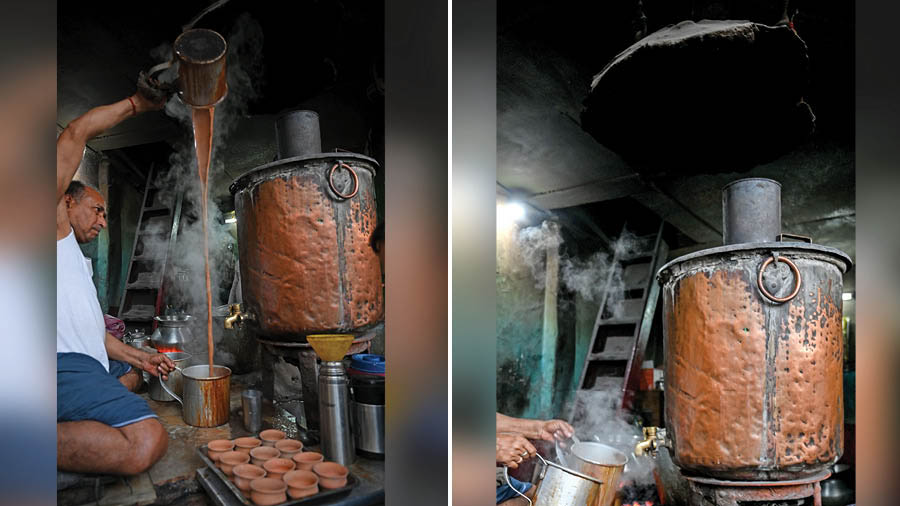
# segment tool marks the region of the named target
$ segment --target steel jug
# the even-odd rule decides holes
[[[168,316],[157,316],[153,319],[159,324],[150,339],[152,345],[158,352],[170,352],[183,351],[185,343],[190,339],[191,335],[188,325],[192,317],[189,315],[170,315]]]
[[[148,392],[151,399],[157,401],[164,402],[173,401],[176,399],[168,394],[161,384],[164,383],[175,393],[180,394],[183,392],[183,380],[181,371],[191,359],[191,355],[184,352],[168,352],[163,353],[173,361],[178,369],[173,371],[168,374],[168,378],[164,380],[157,376],[150,376]]]
[[[222,425],[229,421],[230,411],[230,382],[231,370],[224,366],[213,366],[213,373],[210,375],[210,366],[206,364],[189,366],[183,369],[176,367],[176,371],[181,372],[183,379],[183,395],[179,396],[168,387],[165,382],[160,382],[160,386],[170,395],[182,405],[183,419],[187,424],[197,427],[214,427]]]
[[[148,72],[150,87],[162,90],[172,90],[173,82],[155,78],[177,62],[178,66],[177,83],[177,95],[184,104],[194,108],[205,108],[214,107],[224,99],[228,90],[226,79],[226,63],[227,43],[219,33],[209,29],[197,28],[184,31],[176,39],[173,45],[173,56],[171,60],[152,67]]]
[[[582,504],[594,506],[609,506],[613,503],[617,489],[618,482],[627,460],[626,455],[611,447],[599,443],[589,442],[579,442],[572,446],[569,463],[572,467],[566,467],[546,460],[538,454],[543,466],[534,499],[532,506],[566,506],[576,504]],[[507,470],[503,469],[508,482]]]

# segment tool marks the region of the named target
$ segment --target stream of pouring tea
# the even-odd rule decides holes
[[[195,143],[198,165],[198,172],[201,188],[202,225],[203,235],[203,250],[205,265],[205,272],[207,307],[207,326],[209,373],[213,377],[214,366],[213,362],[214,348],[212,328],[211,297],[211,289],[208,248],[208,177],[211,154],[213,131],[214,107],[207,108],[192,108],[192,115]]]

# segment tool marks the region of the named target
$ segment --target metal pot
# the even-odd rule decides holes
[[[385,380],[383,376],[359,374],[350,375],[350,392],[351,396],[350,405],[352,425],[356,450],[358,454],[372,458],[383,458],[385,451],[384,438]]]
[[[198,28],[185,31],[174,42],[173,49],[179,63],[178,96],[187,105],[197,108],[205,108],[214,106],[223,100],[227,93],[226,70],[226,59],[227,45],[225,39],[213,30]]]
[[[229,188],[235,199],[241,275],[242,300],[260,333],[269,339],[291,341],[308,334],[356,332],[372,327],[383,318],[383,293],[381,269],[377,255],[368,242],[377,223],[374,181],[377,161],[356,153],[310,153],[319,146],[317,117],[305,111],[293,111],[278,120],[278,150],[281,155],[293,155],[256,168],[237,178]]]
[[[850,466],[846,464],[836,464],[833,469],[834,474],[828,479],[821,482],[821,492],[822,506],[845,506],[854,502],[855,496],[854,490],[843,480],[838,475],[844,471],[848,470]]]
[[[168,374],[168,379],[164,381],[158,376],[151,376],[150,378],[148,391],[150,398],[156,401],[165,402],[176,400],[164,390],[161,384],[165,383],[171,391],[181,394],[183,391],[183,380],[181,371],[177,369]],[[183,368],[191,358],[190,354],[183,352],[167,352],[163,353],[174,362],[177,368]]]
[[[839,250],[814,244],[787,242],[769,242],[729,245],[696,252],[671,261],[657,275],[662,286],[666,389],[665,394],[666,423],[674,462],[684,470],[721,479],[738,480],[772,480],[793,479],[818,473],[841,456],[843,447],[842,336],[842,274],[852,265],[849,257]]]
[[[224,366],[213,366],[213,375],[209,373],[209,364],[191,366],[183,369],[175,368],[183,375],[183,398],[171,390],[164,382],[159,383],[164,390],[182,405],[184,422],[192,426],[199,427],[215,427],[227,423],[230,415],[230,383],[231,369]]]
[[[124,343],[143,351],[147,351],[144,348],[150,345],[150,336],[145,335],[143,330],[137,329],[138,330],[133,330],[126,333],[123,339]]]
[[[626,455],[611,447],[593,442],[579,442],[572,446],[569,463],[572,467],[566,467],[547,461],[538,454],[541,461],[544,465],[535,495],[534,506],[566,506],[576,504],[582,504],[594,506],[610,506],[614,500],[619,478],[627,460]]]
[[[190,339],[191,335],[188,325],[192,317],[189,315],[170,315],[166,316],[155,316],[154,320],[159,324],[150,339],[152,346],[161,352],[178,351],[183,350],[185,344]]]

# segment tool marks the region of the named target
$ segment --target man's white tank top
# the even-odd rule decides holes
[[[57,241],[57,353],[73,352],[85,354],[97,359],[108,372],[109,364],[105,344],[105,322],[92,279],[92,270],[90,260],[83,255],[74,235],[74,230],[70,229],[70,233],[63,239]]]

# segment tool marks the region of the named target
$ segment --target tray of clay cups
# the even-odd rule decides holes
[[[215,476],[220,479],[240,503],[248,506],[291,505],[319,503],[345,495],[357,485],[358,480],[346,467],[335,462],[324,461],[322,454],[310,451],[304,451],[302,442],[286,438],[284,432],[274,429],[261,431],[258,437],[242,437],[231,440],[213,440],[197,449],[198,454]]]

